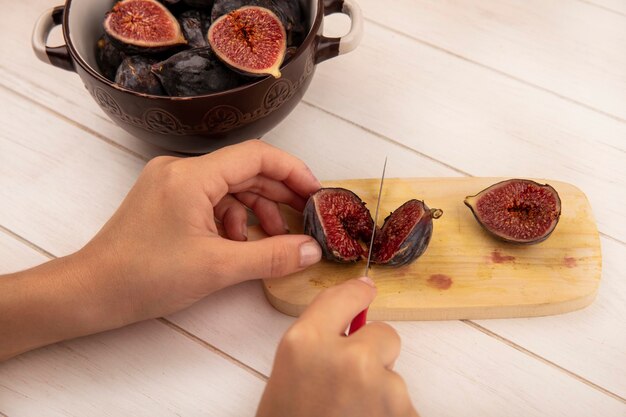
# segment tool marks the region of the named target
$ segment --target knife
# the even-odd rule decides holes
[[[367,278],[369,272],[369,268],[371,263],[372,250],[375,237],[376,228],[384,180],[387,162],[387,156],[385,159],[380,182],[379,190],[376,207],[373,227],[371,239],[369,246],[368,256],[364,274]],[[348,331],[348,336],[355,332],[359,329],[367,322],[367,317],[368,307],[355,316],[350,325]]]

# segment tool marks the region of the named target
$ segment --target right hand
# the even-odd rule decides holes
[[[296,417],[344,417],[353,416],[418,417],[410,400],[404,380],[392,370],[400,351],[400,339],[393,327],[381,322],[369,323],[349,337],[344,337],[344,331],[354,316],[368,306],[375,299],[376,289],[368,278],[351,280],[326,290],[319,295],[285,334],[278,348],[273,369],[257,412],[257,417],[291,416]]]

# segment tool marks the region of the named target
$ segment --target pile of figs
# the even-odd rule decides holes
[[[98,40],[96,46],[96,60],[102,75],[124,88],[146,94],[172,96],[195,96],[228,90],[255,81],[258,77],[270,75],[280,78],[280,67],[290,59],[305,38],[306,32],[305,14],[297,0],[122,0],[115,3],[103,20],[104,33]]]
[[[439,209],[430,209],[423,201],[412,199],[404,203],[387,217],[381,228],[376,225],[364,202],[352,191],[342,188],[322,188],[309,197],[304,210],[304,232],[317,240],[326,259],[342,263],[355,262],[370,256],[372,263],[391,266],[401,266],[411,263],[423,254],[429,245],[433,231],[433,219],[438,219],[444,213]],[[478,222],[491,236],[509,243],[520,244],[534,244],[546,240],[556,227],[561,213],[561,201],[555,189],[549,185],[523,179],[512,179],[494,184],[475,195],[466,197],[465,202]],[[374,232],[372,254],[367,252]]]

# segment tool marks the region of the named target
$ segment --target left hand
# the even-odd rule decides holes
[[[77,255],[92,265],[96,276],[98,268],[106,271],[105,276],[95,283],[106,307],[125,317],[118,317],[121,322],[131,322],[165,315],[179,310],[217,290],[248,279],[280,277],[301,270],[321,259],[321,251],[318,244],[308,235],[289,235],[277,204],[284,203],[302,211],[309,195],[320,188],[320,183],[303,162],[285,152],[257,140],[220,149],[208,155],[192,158],[158,157],[149,162],[118,210],[97,235]],[[247,241],[247,206],[255,212],[263,229],[270,237],[252,242]],[[218,221],[223,227],[221,235]]]

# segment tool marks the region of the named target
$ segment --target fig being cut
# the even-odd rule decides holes
[[[112,9],[107,14],[104,21],[104,30],[109,37],[124,50],[133,53],[157,53],[178,46],[185,45],[186,41],[177,20],[164,5],[154,0],[122,0],[114,5]]]
[[[304,211],[304,233],[314,237],[320,245],[325,258],[331,260],[344,263],[357,261],[367,255],[367,251],[358,240],[370,242],[374,222],[364,202],[355,194],[347,189],[339,188],[322,188],[312,195],[307,202]]]
[[[341,188],[322,188],[310,197],[304,209],[304,232],[318,240],[325,258],[340,262],[353,262],[366,257],[374,224],[370,212],[360,198],[351,191]],[[382,227],[376,230],[375,239],[372,251],[372,263],[392,266],[401,266],[410,263],[424,253],[432,236],[432,219],[437,219],[444,213],[438,209],[429,209],[422,201],[409,200],[397,209],[386,218]]]
[[[373,247],[372,262],[392,266],[401,266],[409,263],[421,256],[427,248],[431,238],[433,227],[432,220],[440,218],[443,213],[441,209],[430,209],[421,201],[414,199],[406,202],[387,217],[381,229],[376,233]]]
[[[554,188],[547,184],[543,185],[530,180],[520,179],[513,179],[496,183],[475,195],[466,197],[465,203],[471,210],[474,216],[481,226],[495,237],[508,242],[523,244],[533,244],[541,242],[548,238],[557,225],[561,211],[561,201],[558,194]]]
[[[230,67],[247,75],[259,76],[271,74],[278,79],[281,75],[279,68],[283,61],[286,49],[286,34],[284,26],[276,15],[268,9],[255,6],[247,6],[232,11],[220,17],[213,22],[208,32],[208,41],[217,56]]]

